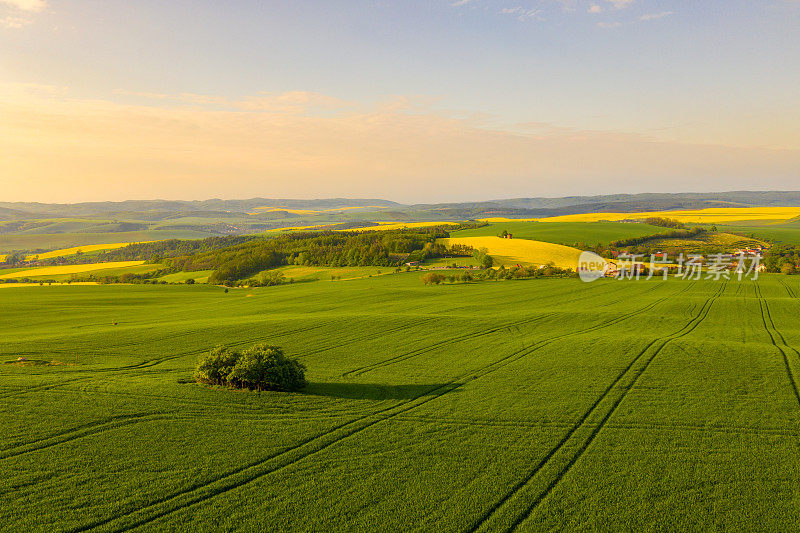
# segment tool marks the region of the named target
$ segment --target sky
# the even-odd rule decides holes
[[[0,0],[0,201],[66,202],[138,199],[379,197],[406,203],[484,200],[500,198],[654,192],[800,189],[800,0],[449,0],[313,1]]]

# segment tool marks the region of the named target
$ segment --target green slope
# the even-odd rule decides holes
[[[559,244],[573,245],[577,243],[585,243],[592,246],[599,243],[605,245],[613,241],[662,233],[667,229],[646,224],[640,224],[613,222],[501,222],[490,224],[484,227],[453,232],[454,237],[496,236],[505,230],[512,234],[516,238],[535,240]]]
[[[267,288],[223,290],[212,286],[53,286],[3,289],[0,320],[4,325],[0,372],[0,463],[2,467],[0,522],[8,531],[230,530],[333,531],[374,530],[479,531],[598,530],[793,530],[800,519],[796,481],[800,458],[797,453],[800,328],[796,324],[798,279],[766,275],[758,283],[581,281],[550,279],[424,287],[415,272],[339,283],[305,283]],[[309,389],[301,394],[230,391],[187,383],[199,353],[221,343],[244,346],[257,342],[276,343],[308,365]],[[27,356],[29,366],[12,362]]]

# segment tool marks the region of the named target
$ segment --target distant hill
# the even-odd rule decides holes
[[[732,191],[734,192],[690,193],[658,193],[620,194],[596,196],[580,196],[556,198],[520,198],[468,203],[421,204],[410,206],[410,210],[425,212],[445,217],[466,218],[498,217],[519,218],[533,218],[599,212],[625,212],[658,211],[735,207],[800,206],[800,191]]]
[[[800,191],[736,191],[711,193],[669,193],[623,194],[553,198],[515,198],[488,201],[406,205],[387,200],[342,198],[312,199],[259,198],[228,200],[216,199],[192,201],[168,200],[134,200],[119,202],[89,202],[70,204],[52,204],[27,202],[0,202],[0,254],[20,251],[31,253],[82,245],[172,239],[184,239],[264,233],[291,228],[320,228],[335,229],[368,227],[378,222],[443,222],[485,218],[538,218],[595,213],[689,210],[728,207],[800,207]]]
[[[69,217],[116,216],[120,218],[145,219],[154,220],[179,216],[207,216],[212,213],[219,218],[233,214],[246,214],[260,207],[283,207],[291,209],[323,210],[350,207],[377,206],[383,208],[396,207],[401,205],[391,201],[376,199],[349,199],[341,198],[308,200],[286,199],[254,198],[241,200],[228,200],[214,199],[194,201],[146,200],[133,200],[118,202],[90,202],[67,204],[52,204],[29,202],[0,202],[0,217],[5,217],[4,211],[16,211],[18,217],[37,218],[51,217],[58,218]],[[13,220],[7,217],[2,220]]]
[[[97,217],[127,220],[163,220],[189,216],[208,218],[230,218],[254,212],[257,208],[270,207],[294,210],[324,211],[356,207],[362,208],[375,207],[383,209],[387,220],[450,220],[485,217],[531,218],[598,212],[625,212],[737,207],[800,206],[800,191],[735,191],[703,193],[654,193],[577,196],[557,198],[518,198],[473,202],[405,205],[386,200],[339,198],[304,200],[300,199],[255,198],[238,200],[213,199],[196,201],[134,200],[119,202],[91,202],[68,204],[56,204],[13,202],[0,202],[0,220],[82,217]],[[264,218],[273,219],[278,217],[264,212]],[[292,212],[282,214],[291,219]]]

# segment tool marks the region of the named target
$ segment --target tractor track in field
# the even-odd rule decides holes
[[[698,424],[685,424],[637,422],[633,423],[608,423],[605,427],[609,429],[620,430],[657,430],[670,431],[683,430],[705,432],[715,432],[731,434],[772,435],[795,437],[800,437],[800,431],[777,427],[731,426],[721,426]],[[441,424],[481,428],[503,428],[524,430],[539,429],[569,429],[574,426],[574,421],[539,423],[528,423],[511,420],[502,421],[490,420],[449,418],[418,416],[397,416],[396,420],[404,422],[410,422],[430,424]],[[583,427],[594,427],[598,424],[586,422]]]
[[[381,336],[416,327],[426,323],[431,319],[427,318],[423,318],[413,321],[407,322],[399,326],[387,329],[381,330],[377,336]],[[348,340],[336,344],[330,345],[303,353],[297,357],[304,357],[316,355],[320,353],[334,349],[351,345],[354,340]]]
[[[796,299],[798,298],[797,294],[784,279],[779,279],[779,281],[784,287],[791,298]]]
[[[800,406],[800,387],[798,387],[797,379],[791,366],[788,353],[789,351],[793,352],[796,358],[800,358],[800,352],[788,344],[785,338],[776,327],[767,302],[762,293],[760,286],[756,283],[754,285],[756,295],[759,301],[759,305],[763,324],[769,336],[771,343],[781,352],[788,379],[791,383],[794,394],[799,406]]]
[[[34,441],[0,450],[0,460],[6,459],[37,451],[85,437],[94,435],[140,422],[147,421],[178,418],[174,414],[166,413],[149,413],[151,414],[124,415],[77,427],[69,430]]]
[[[463,374],[448,382],[437,386],[417,397],[337,425],[325,432],[308,438],[282,451],[211,479],[158,499],[150,504],[70,530],[76,533],[102,528],[114,531],[126,531],[152,522],[175,512],[200,503],[248,484],[295,464],[377,424],[394,418],[406,412],[437,399],[469,382],[482,378],[560,339],[611,326],[654,307],[670,298],[671,294],[638,309],[585,329],[568,333],[540,341],[529,347],[518,350],[482,367]],[[144,512],[153,511],[149,515],[138,518],[134,515]],[[113,527],[112,522],[123,522]]]
[[[208,350],[206,349],[195,349],[188,351],[162,358],[155,359],[133,364],[110,368],[90,369],[89,368],[72,370],[71,372],[79,372],[82,374],[90,370],[93,374],[106,373],[127,372],[152,367],[170,360],[183,358],[192,355],[198,355]],[[6,392],[0,393],[0,398],[5,398],[53,389],[56,389],[64,385],[92,380],[95,376],[84,376],[66,380],[62,380],[56,383],[37,386]],[[321,324],[304,328],[300,328],[282,333],[274,334],[264,337],[251,338],[246,341],[239,341],[228,344],[235,347],[257,342],[265,341],[275,337],[308,331],[322,327]]]
[[[54,389],[63,385],[68,384],[91,380],[92,376],[83,376],[85,377],[80,377],[62,381],[19,389],[5,393],[0,394],[0,398],[7,398],[20,395]]]
[[[519,331],[519,326],[534,324],[557,314],[557,311],[536,316],[518,320],[469,334],[436,342],[432,344],[364,366],[343,373],[341,377],[359,376],[380,368],[382,368],[408,360],[433,351],[444,346],[472,340],[500,332],[507,329],[515,328]],[[583,299],[583,295],[561,302],[565,303]],[[658,285],[655,285],[643,293],[643,295],[656,289]],[[617,291],[609,291],[609,293],[603,293],[603,297],[612,294]]]
[[[136,370],[151,367],[172,360],[178,359],[192,355],[198,355],[207,351],[209,348],[198,348],[172,355],[143,361],[139,363],[110,368],[93,370],[93,372],[114,372]],[[288,331],[272,333],[266,336],[251,337],[246,340],[230,342],[225,346],[236,347],[266,341],[271,339],[299,333],[303,333],[321,328],[325,324],[316,324],[311,326],[295,329]]]
[[[581,417],[559,441],[534,467],[527,476],[515,484],[505,496],[483,514],[475,524],[466,531],[474,532],[483,529],[493,516],[503,508],[505,504],[526,487],[540,471],[547,466],[556,454],[566,446],[577,431],[583,427],[593,427],[592,431],[565,465],[548,485],[514,521],[507,531],[515,530],[538,506],[562,480],[589,447],[641,376],[664,347],[672,341],[687,335],[696,329],[707,317],[713,304],[725,290],[726,283],[715,294],[708,298],[697,314],[675,333],[655,339],[646,345],[617,376]],[[587,419],[596,412],[600,405],[631,370],[654,346],[656,347],[640,368],[634,371],[631,382],[622,387],[622,392],[599,422],[593,426],[585,425]]]

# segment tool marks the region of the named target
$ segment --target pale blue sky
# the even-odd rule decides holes
[[[134,109],[138,121],[147,110],[164,109],[170,112],[228,113],[245,99],[299,92],[332,101],[292,109],[297,120],[314,117],[336,138],[340,120],[379,116],[397,131],[386,138],[402,137],[402,121],[414,116],[442,122],[420,128],[442,139],[445,152],[461,136],[458,127],[514,137],[496,150],[504,163],[520,135],[557,142],[559,156],[548,162],[541,146],[532,149],[537,159],[492,166],[486,153],[470,167],[465,197],[587,193],[593,181],[620,175],[620,190],[636,183],[646,162],[614,168],[612,161],[595,157],[562,173],[559,164],[569,151],[564,144],[588,131],[594,136],[591,150],[602,151],[602,144],[640,141],[665,144],[651,162],[661,166],[675,154],[669,147],[676,143],[687,164],[674,169],[671,188],[713,189],[787,187],[800,178],[792,169],[800,149],[800,1],[537,0],[282,2],[0,0],[0,81],[7,86],[6,101],[18,98],[29,105],[6,130],[7,138],[43,133],[37,122],[57,130],[65,109],[44,111],[48,116],[24,119],[36,107],[30,98],[46,98],[46,108],[61,105],[111,117]],[[296,144],[285,145],[282,154],[292,153],[292,161],[278,167],[253,166],[259,151],[230,154],[234,162],[251,161],[233,178],[237,195],[256,194],[265,186],[292,196],[291,183],[303,183],[295,197],[314,187],[323,196],[336,190],[322,179],[332,152],[321,148],[304,155],[301,133],[295,132]],[[369,158],[387,157],[359,136],[357,156],[330,162],[330,175],[359,177],[344,189],[350,195],[402,196],[391,180],[420,174],[420,166],[402,163],[415,154],[412,148],[386,173]],[[20,198],[31,199],[22,181],[49,183],[44,169],[25,162],[39,144],[44,151],[51,142],[63,147],[64,138],[48,133],[47,138],[13,149],[14,159],[0,169]],[[769,151],[728,167],[718,164],[726,158],[716,152],[704,159],[702,147]],[[74,161],[76,176],[113,170],[114,162],[83,159]],[[424,173],[426,178],[456,179],[466,171],[453,162]],[[292,132],[297,123],[269,124],[264,143],[281,137],[281,126]],[[195,168],[171,160],[176,179],[188,180]],[[209,176],[198,176],[198,196],[215,195]],[[148,172],[155,156],[144,147],[141,152],[142,172]],[[508,190],[484,185],[492,177],[509,179]],[[148,190],[127,186],[123,194],[142,197]],[[569,179],[558,188],[548,178],[555,174]],[[126,168],[137,154],[130,152],[117,162]],[[453,192],[433,191],[431,199],[442,199]],[[230,136],[231,129],[219,129],[216,134]],[[349,124],[346,136],[361,126]],[[671,178],[656,171],[654,179]]]

